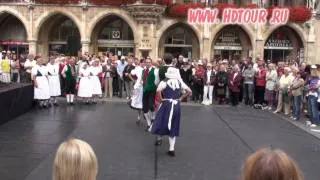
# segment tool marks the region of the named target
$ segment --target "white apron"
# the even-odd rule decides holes
[[[139,66],[137,66],[131,71],[131,75],[133,75],[137,77],[137,79],[134,85],[133,96],[132,94],[131,101],[131,107],[134,108],[138,109],[142,109],[143,103],[142,105],[143,91],[142,76],[143,72],[143,68]]]
[[[45,66],[41,66],[37,65],[32,68],[32,75],[35,76],[36,76],[35,79],[37,83],[37,87],[34,87],[34,99],[41,100],[45,100],[50,99],[49,84],[48,80],[46,76],[48,75],[47,67]]]
[[[80,75],[80,79],[78,91],[78,96],[80,97],[84,97],[88,98],[92,97],[92,84],[90,75],[90,71],[89,68],[85,69],[81,68],[79,73]]]
[[[61,94],[60,82],[59,73],[59,65],[57,64],[51,65],[53,64],[49,64],[51,63],[47,64],[47,67],[49,75],[48,77],[50,90],[50,96],[60,96]]]
[[[102,72],[102,68],[101,66],[93,67],[94,66],[90,67],[90,71],[92,74],[91,78],[92,86],[92,94],[95,95],[101,95],[102,93],[101,83],[99,79],[98,74]]]

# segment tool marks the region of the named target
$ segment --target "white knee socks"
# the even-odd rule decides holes
[[[144,113],[145,118],[147,121],[148,126],[152,125],[151,124],[151,117],[149,111],[148,113]]]
[[[66,95],[67,103],[71,102],[70,101],[71,96],[68,94]]]
[[[73,103],[74,99],[74,95],[72,93],[70,96],[70,102]]]
[[[169,137],[169,151],[174,151],[175,141],[176,141],[176,137]]]

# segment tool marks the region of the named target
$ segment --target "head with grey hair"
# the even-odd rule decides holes
[[[289,75],[290,71],[291,73],[291,68],[289,67],[285,67],[284,69],[284,73],[285,75]]]

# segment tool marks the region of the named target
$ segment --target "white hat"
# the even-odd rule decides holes
[[[316,65],[312,65],[311,67],[312,69],[316,69],[318,67]]]
[[[198,64],[197,62],[198,65],[203,65],[203,64],[202,60],[198,60]]]
[[[225,59],[221,62],[223,63],[227,63],[230,62],[226,59]]]
[[[188,58],[183,58],[183,62],[186,62],[184,63],[188,62]]]
[[[121,56],[121,60],[125,60],[125,56]]]
[[[166,71],[165,76],[169,79],[179,79],[180,75],[179,77],[180,73],[179,70],[173,67],[169,67],[167,70],[167,73]]]

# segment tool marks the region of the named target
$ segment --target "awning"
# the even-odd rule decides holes
[[[0,44],[3,45],[28,45],[29,43],[27,41],[23,40],[0,40]]]

